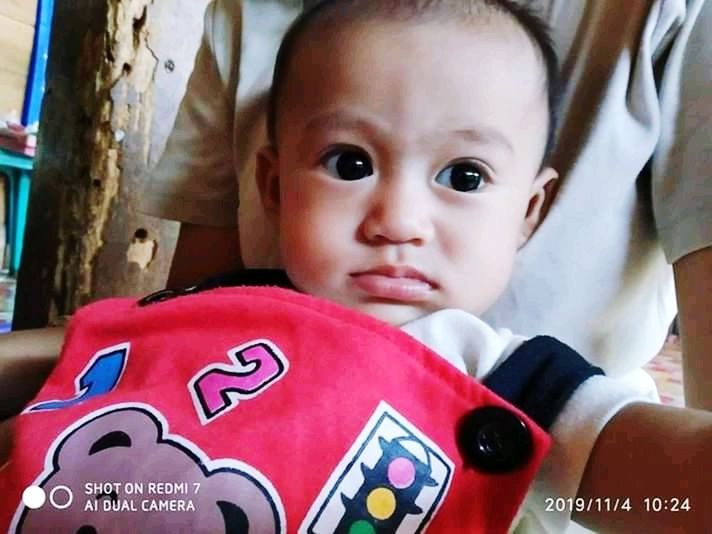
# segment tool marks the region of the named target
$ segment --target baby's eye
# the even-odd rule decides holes
[[[322,164],[330,175],[336,178],[350,181],[363,179],[373,174],[373,168],[369,156],[360,150],[351,148],[341,148],[330,152],[323,158]]]
[[[482,183],[486,178],[486,173],[475,164],[470,162],[461,162],[447,167],[438,173],[434,181],[444,186],[449,187],[460,192],[470,192],[475,191],[481,187]]]

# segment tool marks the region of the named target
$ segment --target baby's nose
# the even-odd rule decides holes
[[[418,245],[422,245],[432,239],[434,231],[426,190],[421,190],[413,186],[403,185],[396,185],[388,187],[383,187],[374,196],[373,201],[363,222],[363,235],[369,242],[380,243],[410,243]]]

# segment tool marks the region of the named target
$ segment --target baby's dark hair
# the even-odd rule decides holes
[[[276,144],[278,106],[290,62],[299,39],[304,35],[318,22],[373,18],[377,15],[395,20],[424,19],[428,17],[434,19],[455,20],[460,22],[489,15],[504,15],[512,20],[526,32],[539,51],[545,69],[548,110],[548,125],[547,138],[541,167],[547,166],[555,144],[560,96],[559,64],[548,26],[536,12],[522,1],[510,0],[314,0],[305,2],[306,7],[288,29],[278,50],[267,108],[267,130],[269,143]]]

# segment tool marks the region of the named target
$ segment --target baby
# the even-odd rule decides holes
[[[188,480],[216,495],[228,488],[235,499],[212,499],[228,531],[260,531],[341,532],[418,532],[427,526],[441,532],[561,532],[572,514],[588,526],[628,532],[705,532],[712,524],[703,510],[712,419],[708,414],[631,402],[655,397],[651,381],[639,376],[610,381],[571,350],[549,337],[525,338],[490,328],[477,318],[494,303],[508,283],[518,250],[533,236],[547,206],[547,187],[558,175],[548,164],[556,123],[556,59],[543,25],[531,12],[507,0],[401,1],[324,1],[300,17],[286,35],[277,58],[267,124],[271,144],[259,151],[256,176],[266,213],[278,224],[284,273],[244,272],[185,290],[159,292],[137,303],[126,299],[89,306],[74,318],[59,366],[35,402],[18,419],[16,444],[0,481],[5,496],[11,475],[44,488],[72,487],[82,463],[105,475],[107,451],[141,450],[141,457],[118,457],[125,472],[166,474],[151,459],[169,457],[182,474],[188,457],[200,460]],[[233,365],[194,363],[175,352],[153,359],[167,342],[208,351],[238,330],[251,340],[229,349]],[[76,532],[101,532],[91,508],[42,519]],[[32,505],[11,500],[2,503],[13,531],[31,531],[38,520]],[[259,451],[277,451],[274,438],[259,423],[290,432],[285,457],[301,459],[275,467]],[[302,464],[320,454],[328,465],[341,438],[337,427],[344,427],[347,454],[324,472]],[[104,515],[124,513],[120,489],[108,486],[93,500],[113,502]],[[188,514],[157,525],[155,516],[141,516],[145,530],[187,528]],[[159,390],[174,379],[191,393],[186,405]],[[228,284],[289,286],[302,294],[274,289],[207,289]],[[49,413],[47,437],[37,441],[27,428]],[[310,387],[304,396],[281,392],[295,375]],[[373,406],[372,400],[398,388],[402,403]],[[317,353],[304,336],[312,326],[323,329]],[[473,425],[481,429],[474,453],[463,437]],[[321,427],[331,429],[321,439],[328,451],[308,448]],[[330,365],[351,383],[321,376]],[[218,448],[229,441],[238,441],[239,455]],[[246,447],[246,436],[253,427],[261,440]],[[368,402],[368,422],[352,422]],[[77,380],[74,399],[60,386]],[[139,374],[131,375],[129,361],[143,361]],[[542,464],[548,440],[541,428],[551,433],[552,448]],[[344,347],[340,359],[324,347]],[[396,349],[373,349],[375,339]],[[291,411],[308,402],[308,415]],[[296,359],[295,352],[308,353],[308,362]],[[268,395],[286,395],[267,405]],[[399,327],[420,344],[384,323]],[[171,408],[186,415],[166,417]],[[425,345],[451,363],[443,363]],[[135,390],[121,389],[132,380]]]

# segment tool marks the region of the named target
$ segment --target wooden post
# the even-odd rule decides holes
[[[141,215],[133,207],[142,179],[159,158],[189,75],[202,30],[202,15],[208,0],[77,0],[56,3],[37,156],[33,173],[22,264],[19,275],[13,328],[33,328],[55,323],[89,301],[108,296],[146,294],[163,286],[177,235],[178,224]]]

